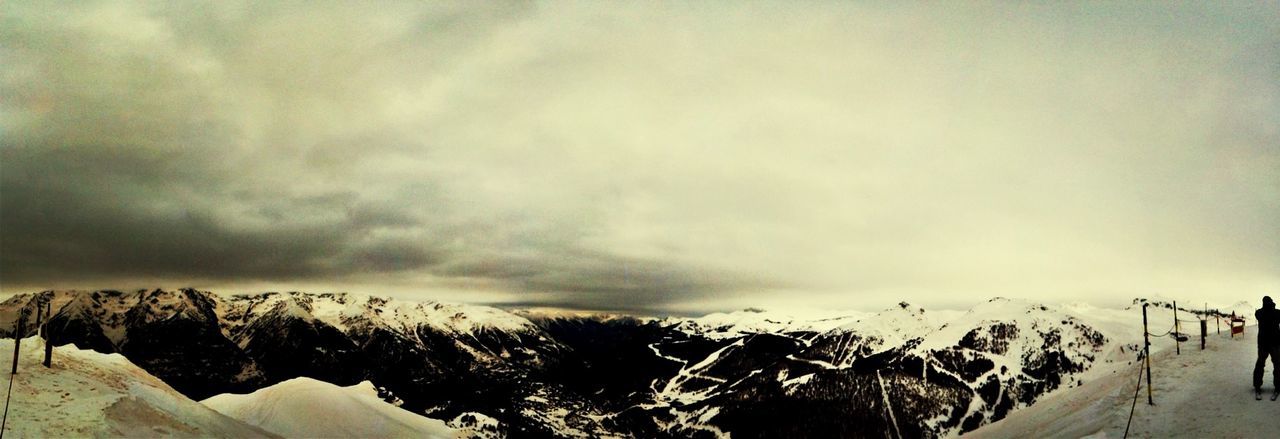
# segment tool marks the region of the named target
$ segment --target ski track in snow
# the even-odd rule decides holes
[[[683,367],[664,387],[662,391],[657,394],[658,400],[667,402],[676,401],[682,402],[687,404],[699,401],[708,397],[714,388],[695,392],[685,392],[680,390],[681,385],[694,378],[707,380],[724,384],[725,379],[701,375],[699,371],[714,365],[721,355],[731,348],[744,346],[746,338],[742,338],[713,352],[700,362],[690,366]]]
[[[797,357],[793,354],[789,354],[784,358],[790,360],[808,363],[830,370],[843,369],[850,366],[842,365],[838,366],[826,361],[821,360],[809,359]]]
[[[900,439],[901,435],[898,428],[898,422],[894,413],[890,399],[882,378],[880,371],[876,370],[876,376],[877,380],[886,410],[887,416],[893,428],[894,437]]]
[[[679,363],[683,366],[688,366],[688,361],[680,358],[667,355],[661,352],[656,345],[659,343],[656,342],[648,344],[649,349],[656,355],[659,357]]]

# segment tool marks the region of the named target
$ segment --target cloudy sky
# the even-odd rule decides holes
[[[225,292],[273,290],[349,291],[458,301],[687,312],[785,304],[873,309],[904,299],[930,306],[959,306],[1000,295],[1050,301],[1117,301],[1154,293],[1195,300],[1280,293],[1280,2],[980,4],[814,3],[546,3],[220,2],[2,2],[0,8],[0,290],[6,293],[52,288],[200,287]]]

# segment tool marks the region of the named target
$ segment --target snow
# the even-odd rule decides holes
[[[865,317],[866,313],[847,311],[817,315],[797,316],[789,313],[752,309],[748,309],[725,313],[713,313],[700,317],[688,319],[669,318],[666,323],[675,325],[676,330],[718,340],[724,340],[757,333],[766,333],[781,334],[795,332],[825,332]]]
[[[724,379],[711,376],[702,375],[701,371],[713,366],[722,354],[731,349],[743,347],[745,339],[740,339],[713,352],[700,362],[691,366],[682,367],[678,374],[669,380],[662,391],[658,392],[655,397],[660,403],[669,404],[675,402],[687,405],[706,399],[713,394],[716,388],[712,387],[690,392],[681,387],[691,379],[708,380],[723,383]]]
[[[517,406],[520,414],[528,421],[554,432],[555,437],[568,438],[600,438],[621,439],[627,437],[603,427],[607,414],[577,403],[563,399],[559,391],[550,387],[539,386],[533,389],[534,394],[526,396],[525,403]]]
[[[890,425],[893,427],[894,437],[901,438],[901,434],[899,431],[898,422],[893,408],[892,401],[885,388],[881,374],[877,369],[876,374],[877,383],[882,397],[882,401],[886,409],[886,412],[890,421]]]
[[[1256,401],[1252,398],[1251,373],[1256,355],[1256,327],[1249,327],[1243,336],[1209,333],[1206,350],[1200,350],[1198,340],[1183,344],[1181,355],[1175,354],[1171,339],[1153,339],[1152,369],[1154,406],[1146,404],[1147,391],[1143,380],[1129,436],[1139,437],[1275,437],[1280,428],[1280,417],[1274,416],[1280,408],[1280,402]],[[1124,433],[1141,365],[1132,355],[1130,361],[1111,365],[1102,369],[1099,377],[1077,388],[1056,392],[1033,405],[1013,412],[1003,420],[978,429],[968,435],[976,438],[1021,437],[1121,437]],[[1270,392],[1270,362],[1263,391]]]
[[[807,384],[811,380],[814,375],[813,373],[809,373],[796,378],[782,380],[783,387],[785,388],[794,386],[798,385]]]
[[[249,307],[245,312],[250,317],[271,312],[305,320],[318,320],[345,332],[349,331],[350,322],[361,320],[375,322],[412,334],[419,325],[427,325],[452,334],[471,335],[485,331],[494,331],[514,333],[537,333],[537,327],[525,318],[494,307],[436,302],[424,302],[404,301],[374,296],[344,293],[322,294],[310,294],[292,292],[234,296],[229,300],[238,304],[226,306],[221,312],[230,313],[235,306]]]
[[[19,315],[19,309],[29,306],[35,294],[45,294],[43,293],[25,293],[11,296],[0,303],[0,328],[14,328]],[[64,291],[51,291],[50,298],[51,308],[55,313],[80,293],[80,291],[72,290]],[[33,322],[35,318],[34,307],[31,307],[32,314],[28,318]]]
[[[939,314],[942,319],[938,319],[932,318],[934,312],[927,312],[923,309],[906,303],[896,306],[846,325],[841,326],[839,330],[845,333],[854,334],[864,338],[877,340],[872,353],[899,346],[911,339],[924,336],[936,330],[945,323],[939,320],[951,318],[955,313]],[[852,361],[852,357],[848,355],[836,355],[846,365]]]
[[[456,417],[448,423],[449,427],[461,430],[468,436],[479,439],[495,439],[504,437],[500,431],[500,425],[499,421],[492,417],[476,412],[464,412]]]
[[[465,431],[448,426],[445,422],[412,413],[379,399],[374,385],[367,381],[346,388],[308,378],[295,378],[246,394],[221,394],[202,401],[205,405],[223,414],[285,437],[407,437],[440,438],[468,437]]]
[[[663,353],[658,342],[648,345],[655,355],[681,365],[675,377],[652,382],[655,400],[648,408],[668,407],[677,425],[720,433],[706,424],[715,407],[697,404],[742,382],[743,376],[715,377],[705,372],[744,344],[744,337],[767,333],[794,338],[807,345],[827,336],[830,357],[787,357],[828,369],[849,368],[855,357],[901,346],[931,362],[933,350],[951,350],[991,360],[996,366],[975,381],[981,383],[992,373],[1003,379],[1023,374],[1022,364],[1048,346],[1060,346],[1064,355],[1087,369],[1062,375],[1064,384],[1025,408],[1020,402],[1008,418],[971,433],[979,437],[1120,436],[1132,400],[1135,350],[1142,342],[1142,307],[1139,302],[1122,309],[1102,308],[1084,302],[1049,305],[1022,300],[997,298],[964,311],[927,310],[906,303],[875,314],[840,311],[814,316],[752,309],[693,318],[668,318],[661,322],[724,344],[703,358],[683,359]],[[13,410],[26,410],[27,425],[48,423],[50,430],[30,430],[18,435],[175,435],[251,436],[274,432],[291,436],[397,436],[454,437],[477,434],[476,428],[498,431],[495,420],[477,412],[445,422],[404,411],[379,399],[369,382],[346,388],[301,377],[246,395],[219,395],[206,402],[231,415],[230,419],[186,399],[119,357],[58,348],[66,370],[95,378],[84,382],[28,382],[39,374],[20,374],[14,391],[34,394],[32,406],[65,411],[61,418],[15,405]],[[228,325],[246,324],[270,315],[322,321],[345,332],[376,326],[412,333],[423,327],[436,328],[459,339],[475,339],[484,351],[486,336],[498,332],[544,337],[528,319],[589,314],[546,309],[512,312],[492,307],[431,302],[420,303],[353,294],[274,293],[215,300],[218,313],[228,317]],[[1157,407],[1140,406],[1133,425],[1139,436],[1251,437],[1260,432],[1221,425],[1197,426],[1190,421],[1209,413],[1246,424],[1261,417],[1253,405],[1238,407],[1203,395],[1224,393],[1254,403],[1248,394],[1248,373],[1253,361],[1252,327],[1243,340],[1216,335],[1216,323],[1209,319],[1210,349],[1200,353],[1196,336],[1182,345],[1183,355],[1174,355],[1171,336],[1154,336]],[[97,297],[56,293],[53,301],[67,305],[62,311],[123,316],[134,305],[196,311],[183,292],[141,291]],[[981,347],[955,348],[969,334],[989,335],[994,324],[1013,324],[1018,330],[999,351]],[[1163,334],[1173,325],[1173,310],[1157,305],[1148,308],[1151,333]],[[780,372],[777,379],[788,393],[809,386],[813,374],[790,376]],[[122,322],[97,319],[106,334],[117,345],[127,338]],[[1184,310],[1193,305],[1179,301],[1183,332],[1196,333],[1198,316]],[[567,413],[549,412],[536,415],[550,424],[568,428]],[[1216,308],[1252,317],[1253,305],[1241,301]],[[1078,343],[1085,327],[1106,337],[1102,345]],[[54,400],[34,393],[34,389],[59,388],[71,396]],[[0,308],[16,310],[24,299],[9,299]],[[1046,341],[1045,330],[1062,334],[1061,343]],[[966,414],[985,409],[980,399],[974,398]],[[112,386],[104,383],[122,374],[131,377]],[[499,348],[493,357],[509,355],[508,348]],[[548,402],[541,396],[529,396],[529,402]],[[482,357],[470,344],[458,346]],[[39,354],[24,354],[24,361],[33,361]],[[923,421],[932,426],[944,418]],[[36,350],[37,341],[23,347]]]
[[[182,395],[117,354],[105,354],[66,346],[54,348],[52,368],[45,368],[39,363],[43,358],[43,341],[35,337],[23,339],[18,372],[13,379],[8,419],[5,432],[8,437],[126,437],[149,436],[206,437],[271,437],[269,433],[218,413]],[[0,340],[0,351],[7,356],[12,352],[15,342],[11,339]]]
[[[344,296],[327,299],[314,299],[310,302],[312,306],[311,313],[315,318],[325,322],[333,326],[341,331],[346,332],[347,328],[343,318],[345,316],[352,316],[361,314],[362,305],[368,302],[368,298],[355,296],[343,295]]]
[[[635,314],[629,314],[607,311],[556,308],[552,307],[524,307],[522,308],[510,308],[508,312],[524,317],[532,319],[590,319],[603,322],[607,322],[619,320],[632,321],[643,324],[660,320],[651,316]]]
[[[523,333],[538,332],[536,326],[526,319],[503,310],[488,306],[456,304],[437,302],[420,303],[391,300],[387,304],[387,308],[393,311],[394,319],[409,327],[419,324],[427,324],[439,328],[446,328],[455,333],[464,334],[474,334],[482,330],[491,330],[512,333]]]

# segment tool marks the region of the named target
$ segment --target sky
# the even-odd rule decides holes
[[[348,291],[413,299],[677,313],[778,306],[874,309],[904,300],[933,307],[958,307],[999,296],[1054,302],[1120,303],[1151,294],[1196,301],[1280,293],[1280,2],[959,3],[863,2],[238,2],[0,2],[0,291],[196,286],[221,292]]]

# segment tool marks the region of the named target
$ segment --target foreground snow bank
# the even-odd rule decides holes
[[[479,433],[472,428],[486,425],[482,415],[472,415],[466,428],[454,428],[442,421],[418,415],[387,403],[378,397],[375,387],[368,381],[349,387],[343,387],[309,378],[294,378],[248,394],[223,394],[201,401],[207,406],[226,415],[286,437],[395,437],[440,438],[473,437]]]
[[[22,340],[18,374],[14,375],[5,437],[149,437],[164,436],[187,437],[272,437],[269,433],[218,413],[180,394],[158,379],[139,368],[119,354],[103,354],[70,346],[55,347],[51,369],[39,364],[43,357],[44,341],[34,337]],[[0,344],[6,376],[15,340],[3,339]]]

